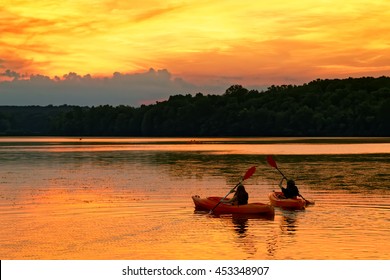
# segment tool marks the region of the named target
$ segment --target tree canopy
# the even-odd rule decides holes
[[[187,94],[171,95],[168,100],[149,105],[143,105],[137,108],[123,105],[115,107],[107,105],[92,107],[68,106],[0,106],[0,135],[42,135],[75,136],[228,136],[390,136],[390,77],[363,77],[359,78],[314,80],[308,84],[272,86],[265,91],[249,90],[239,85],[232,85],[221,95]]]

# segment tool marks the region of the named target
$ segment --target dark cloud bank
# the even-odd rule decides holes
[[[0,82],[0,105],[15,105],[19,106],[32,105],[61,105],[65,104],[72,105],[88,106],[105,105],[122,105],[139,106],[143,104],[149,104],[168,99],[169,96],[177,94],[194,94],[198,92],[206,93],[223,93],[229,85],[225,85],[210,87],[200,87],[187,82],[180,78],[173,78],[171,74],[166,70],[157,70],[151,69],[145,73],[131,74],[123,74],[116,72],[111,77],[99,78],[89,75],[81,76],[75,73],[70,73],[65,75],[61,78],[57,77],[53,78],[41,75],[34,75],[25,77],[19,73],[9,70],[0,73],[0,76],[7,77],[8,81],[4,81]]]

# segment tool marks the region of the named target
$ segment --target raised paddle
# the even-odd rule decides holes
[[[256,169],[256,166],[253,166],[247,170],[245,174],[241,179],[238,184],[225,195],[225,197],[224,197],[210,210],[209,214],[212,214],[213,212],[226,197],[233,191],[245,180],[251,177],[254,173]]]
[[[273,156],[268,155],[267,158],[266,158],[269,165],[277,169],[283,177],[287,180],[287,177],[281,172],[277,166],[277,165],[273,158],[271,157]]]
[[[287,178],[280,170],[277,165],[275,161],[270,154],[266,158],[269,165],[273,167],[278,170],[281,175],[287,180]],[[300,194],[298,194],[302,199],[306,201],[307,204],[314,204],[314,202],[312,201],[310,201],[306,199]]]

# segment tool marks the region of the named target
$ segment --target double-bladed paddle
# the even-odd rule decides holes
[[[226,197],[232,192],[245,180],[251,177],[254,173],[256,169],[256,166],[253,166],[247,170],[245,174],[241,179],[238,184],[227,193],[214,207],[210,210],[209,214],[212,214],[213,212]]]

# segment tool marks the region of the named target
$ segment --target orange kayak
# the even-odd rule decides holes
[[[287,198],[289,199],[284,198],[283,193],[281,192],[274,192],[276,191],[269,193],[269,198],[271,205],[276,206],[274,207],[279,207],[288,209],[301,210],[305,209],[306,203],[306,201],[300,197],[294,198]]]
[[[252,215],[256,214],[267,215],[274,215],[274,209],[272,205],[261,203],[251,203],[244,205],[234,205],[227,203],[228,199],[224,199],[213,211],[214,214],[248,214]],[[209,211],[215,207],[222,198],[223,197],[213,197],[201,198],[197,195],[191,197],[194,202],[196,210],[204,210]]]

